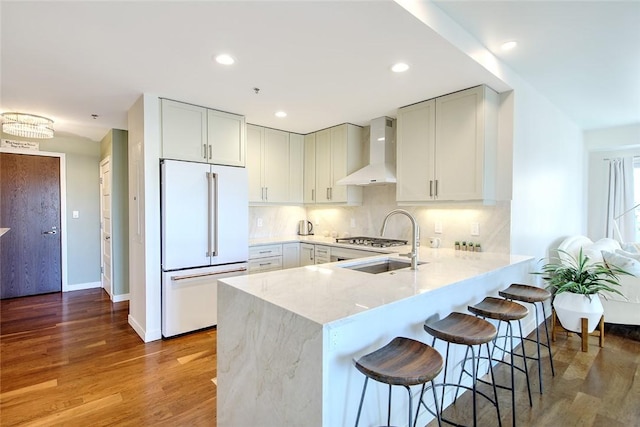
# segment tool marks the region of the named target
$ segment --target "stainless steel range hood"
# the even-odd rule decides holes
[[[395,126],[395,120],[387,117],[380,117],[370,121],[370,129],[369,164],[363,168],[337,181],[337,185],[377,185],[392,184],[396,183],[396,177],[395,173],[396,167]]]

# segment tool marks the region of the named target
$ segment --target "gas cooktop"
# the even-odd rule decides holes
[[[360,246],[365,246],[383,248],[395,246],[401,246],[407,244],[407,240],[388,239],[380,237],[366,237],[359,236],[355,237],[341,238],[336,238],[336,243],[343,243],[352,244]]]

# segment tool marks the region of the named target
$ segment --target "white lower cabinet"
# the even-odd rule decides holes
[[[283,266],[283,258],[282,254],[283,246],[282,244],[272,244],[268,245],[253,246],[249,248],[249,261],[248,266],[249,274],[270,271],[277,270],[281,270]]]
[[[331,251],[329,246],[319,245],[315,245],[315,264],[320,264],[327,263],[331,262]]]
[[[300,266],[313,265],[315,264],[315,244],[301,243],[300,246],[300,253],[299,264]]]
[[[300,243],[286,243],[282,245],[282,269],[294,268],[300,266]]]

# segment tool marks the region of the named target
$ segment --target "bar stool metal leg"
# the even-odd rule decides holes
[[[379,383],[388,385],[387,425],[391,425],[392,395],[392,386],[403,386],[408,393],[408,426],[415,424],[413,417],[413,398],[410,386],[423,385],[420,397],[422,402],[426,383],[430,381],[433,385],[433,380],[442,370],[443,360],[440,354],[433,348],[421,342],[408,338],[396,337],[386,345],[354,361],[357,369],[365,375],[365,379],[356,418],[355,425],[357,427],[361,418],[363,405],[369,378],[373,379]],[[416,421],[419,413],[417,410],[416,415]],[[436,401],[436,411],[438,406]]]

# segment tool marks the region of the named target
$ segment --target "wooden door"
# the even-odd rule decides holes
[[[100,204],[101,208],[101,280],[102,286],[109,295],[113,297],[112,270],[113,272],[112,261],[112,242],[111,238],[112,222],[111,208],[112,204],[111,197],[112,180],[111,175],[111,166],[110,157],[106,157],[100,164],[100,184],[101,200]]]
[[[0,153],[0,227],[9,227],[10,231],[0,238],[0,299],[62,291],[61,246],[60,228],[61,222],[60,173],[60,159],[56,157],[7,153]]]

